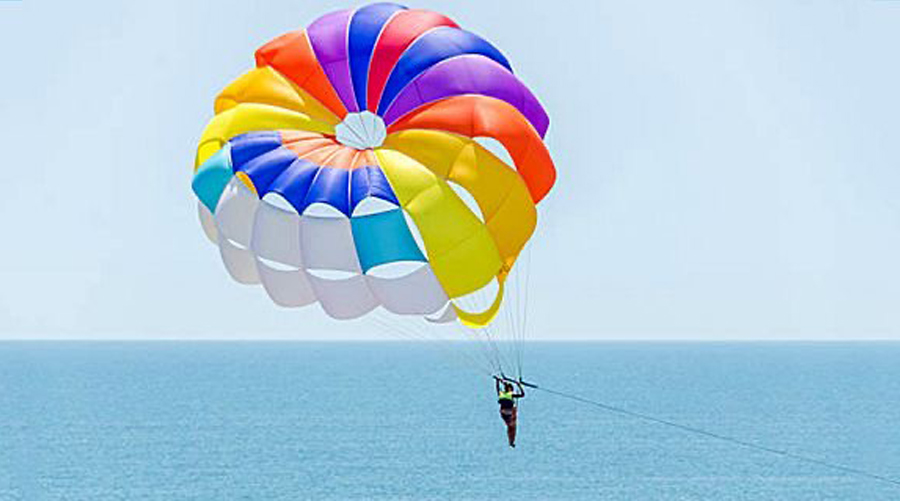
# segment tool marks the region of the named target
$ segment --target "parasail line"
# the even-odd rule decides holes
[[[900,486],[900,480],[856,468],[833,463],[781,449],[773,448],[691,426],[682,424],[665,419],[592,400],[572,394],[562,392],[519,381],[525,386],[572,400],[584,403],[613,413],[651,422],[736,445],[742,447],[788,458],[801,462],[812,464],[869,479]]]
[[[368,319],[381,328],[384,333],[405,338],[408,340],[429,343],[435,346],[439,344],[461,342],[434,338],[424,335],[424,333],[411,325],[406,325],[397,320],[390,320],[386,317],[379,318],[377,315],[372,315]],[[469,368],[480,375],[489,374],[492,372],[490,364],[483,364],[465,350],[448,350],[446,354],[442,348],[439,352],[446,357],[446,362],[454,361],[461,367]],[[450,357],[449,353],[453,353],[456,358]]]

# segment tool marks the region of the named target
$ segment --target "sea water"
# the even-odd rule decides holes
[[[0,343],[0,500],[276,500],[484,499],[732,500],[899,500],[900,487],[629,417],[537,390],[528,392],[520,407],[518,448],[508,448],[490,377],[456,364],[446,355],[457,346],[426,343],[316,343],[236,342],[65,343]],[[524,367],[527,377],[546,387],[750,442],[900,479],[900,344],[706,343],[532,343],[525,346]]]

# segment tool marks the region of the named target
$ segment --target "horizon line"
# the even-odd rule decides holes
[[[169,337],[147,338],[82,338],[0,338],[0,344],[15,343],[68,343],[190,343],[328,343],[339,344],[343,343],[430,344],[456,343],[467,344],[479,342],[469,339],[433,339],[384,339],[362,338],[310,338],[304,339],[273,337],[269,338],[202,338],[198,337],[176,338]],[[900,339],[890,338],[868,338],[846,339],[824,338],[787,338],[783,339],[759,338],[712,339],[706,338],[619,338],[597,339],[571,338],[537,338],[522,340],[512,340],[494,339],[493,342],[505,344],[514,343],[608,343],[612,344],[631,343],[674,343],[697,344],[717,344],[738,343],[742,344],[765,343],[769,344],[790,343],[845,344],[864,343],[900,343]]]

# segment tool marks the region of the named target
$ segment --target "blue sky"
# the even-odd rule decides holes
[[[699,2],[459,1],[409,3],[440,11],[498,45],[548,109],[552,121],[548,141],[559,171],[559,181],[544,204],[532,256],[530,324],[534,338],[635,339],[900,339],[900,139],[900,73],[895,54],[900,42],[900,1]],[[201,234],[189,185],[194,144],[211,113],[213,98],[222,87],[251,66],[255,47],[347,3],[286,1],[149,2],[28,0],[0,3],[0,146],[5,177],[0,206],[4,241],[0,249],[0,338],[338,338],[370,336],[365,322],[333,322],[317,308],[278,310],[259,288],[241,286],[228,279],[215,250]]]

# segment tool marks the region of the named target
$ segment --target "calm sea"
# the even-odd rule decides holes
[[[218,500],[383,499],[834,500],[899,500],[900,487],[807,464],[603,411],[598,408],[539,391],[530,392],[521,405],[519,448],[507,448],[490,380],[453,363],[447,352],[456,346],[416,343],[46,343],[0,343],[0,500]],[[900,478],[900,344],[533,343],[526,346],[526,373],[533,381],[556,389],[767,446]]]

